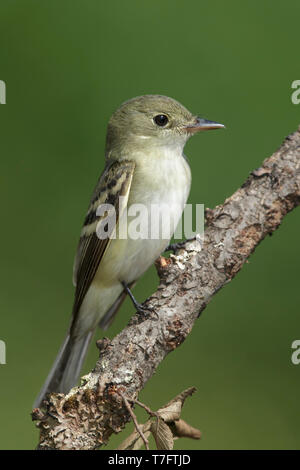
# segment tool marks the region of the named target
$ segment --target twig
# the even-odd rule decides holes
[[[147,451],[148,449],[149,451],[149,443],[137,421],[137,419],[134,413],[133,412],[128,400],[123,393],[119,391],[120,395],[121,395],[125,405],[132,418],[133,421],[136,429],[139,434],[144,442]]]
[[[146,411],[151,417],[156,417],[157,419],[158,415],[157,412],[152,411],[149,407],[138,400],[136,399],[132,399],[128,398],[128,400],[138,405]]]

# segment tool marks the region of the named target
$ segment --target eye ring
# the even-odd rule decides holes
[[[153,119],[156,125],[160,126],[158,127],[163,127],[167,125],[169,121],[168,116],[167,116],[164,114],[160,114],[156,116]]]

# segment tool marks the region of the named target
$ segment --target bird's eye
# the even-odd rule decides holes
[[[158,126],[163,127],[167,124],[169,120],[167,116],[163,114],[161,114],[154,117],[154,121]]]

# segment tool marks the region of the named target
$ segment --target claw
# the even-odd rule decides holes
[[[139,314],[145,315],[149,315],[149,312],[153,312],[156,313],[154,307],[151,306],[147,307],[143,307],[143,305],[138,302],[135,298],[127,284],[123,281],[122,284],[124,288],[124,289],[127,293],[132,301],[134,306]]]
[[[166,252],[169,251],[173,251],[174,254],[178,249],[179,249],[183,247],[186,243],[187,242],[192,241],[196,239],[196,237],[192,237],[192,238],[187,239],[181,242],[175,243],[168,245],[164,251]]]

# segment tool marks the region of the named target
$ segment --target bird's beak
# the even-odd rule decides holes
[[[203,131],[217,129],[225,128],[226,127],[222,124],[212,121],[197,117],[194,123],[185,126],[185,130],[190,134],[192,134],[199,131]]]

